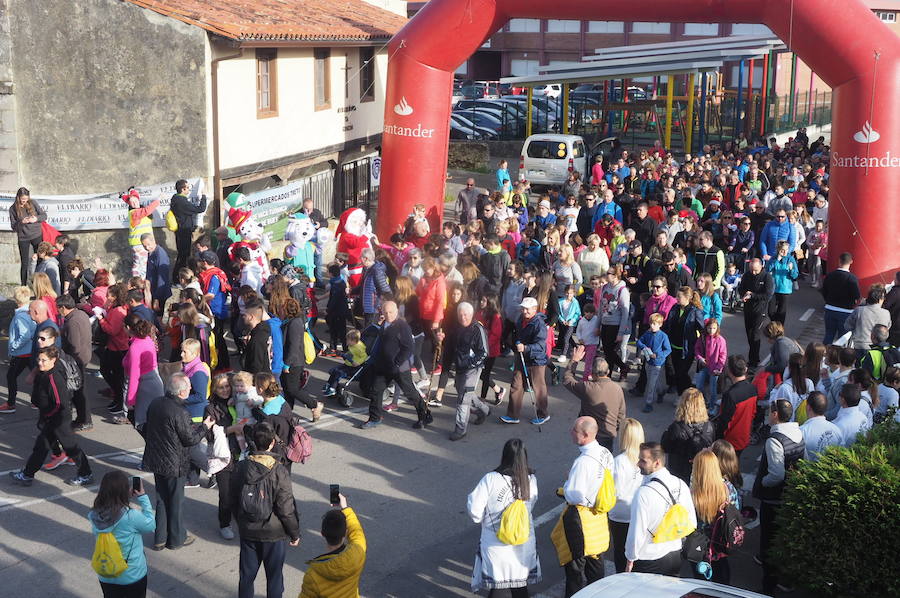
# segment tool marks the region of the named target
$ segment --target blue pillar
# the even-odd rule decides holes
[[[699,143],[698,149],[698,153],[702,153],[702,149],[706,141],[706,120],[707,98],[707,72],[701,72],[701,90],[698,139]]]
[[[744,70],[744,58],[739,63],[738,81],[737,88],[737,95],[735,104],[734,125],[732,138],[737,139],[739,131],[743,130],[742,126],[743,120],[741,115],[743,87],[742,86]]]

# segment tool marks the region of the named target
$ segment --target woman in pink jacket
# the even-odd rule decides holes
[[[677,299],[668,293],[667,282],[665,278],[661,276],[655,276],[650,283],[650,289],[651,295],[646,304],[644,310],[643,322],[645,329],[649,327],[649,319],[652,314],[656,313],[660,313],[664,319],[668,316],[669,311],[676,305]]]
[[[124,321],[126,329],[131,338],[130,345],[122,363],[127,383],[125,402],[128,409],[128,419],[140,433],[146,420],[148,406],[156,399],[164,395],[164,388],[158,369],[156,344],[152,336],[153,324],[132,313],[127,315]]]
[[[720,329],[718,321],[714,318],[710,318],[705,321],[704,332],[695,344],[695,355],[699,369],[694,379],[694,385],[704,393],[708,410],[713,413],[718,411],[717,384],[726,362],[727,356],[727,346],[725,338],[720,335]],[[708,392],[705,387],[708,383]]]
[[[431,343],[434,351],[438,350],[439,342],[437,338],[437,332],[440,328],[447,300],[447,289],[446,280],[441,270],[434,259],[430,257],[425,257],[422,266],[424,274],[420,280],[416,288],[419,304],[419,314],[422,330]],[[442,368],[439,364],[434,373],[440,373]]]
[[[106,382],[112,390],[112,401],[107,409],[118,423],[130,423],[125,417],[124,398],[124,373],[122,362],[129,347],[129,338],[124,324],[124,320],[127,313],[127,286],[120,283],[109,287],[105,309],[99,309],[95,311],[101,328],[108,338],[104,348],[101,344],[100,359],[100,372]]]

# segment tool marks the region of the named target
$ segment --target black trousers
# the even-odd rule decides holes
[[[16,402],[18,386],[17,381],[19,375],[27,369],[31,369],[31,357],[11,357],[9,367],[7,371],[7,383],[8,393],[7,404],[14,407]]]
[[[754,367],[758,365],[760,360],[759,356],[761,339],[761,333],[760,326],[766,317],[766,313],[761,313],[745,310],[744,313],[744,325],[749,347],[749,354],[748,359],[749,365]]]
[[[227,346],[224,334],[229,325],[229,320],[225,318],[220,318],[216,317],[215,320],[214,332],[218,361],[216,369],[231,369],[230,356]]]
[[[291,366],[289,371],[283,371],[280,377],[280,381],[284,392],[284,396],[292,410],[297,402],[301,403],[310,409],[314,409],[317,405],[317,401],[308,394],[301,391],[300,386],[300,378],[303,372],[303,366]]]
[[[569,351],[571,340],[571,338],[575,331],[575,326],[569,326],[558,322],[557,326],[559,331],[559,340],[558,344],[561,346],[559,355],[568,357],[570,352]]]
[[[239,568],[239,587],[238,594],[239,598],[251,598],[255,595],[254,585],[261,563],[266,573],[266,598],[281,598],[284,590],[283,575],[283,566],[285,561],[287,541],[283,540],[272,542],[253,541],[241,538],[240,545]]]
[[[601,343],[604,356],[609,365],[611,373],[617,370],[626,370],[626,364],[622,361],[619,349],[619,344],[616,340],[618,335],[619,329],[619,325],[602,325],[600,332]]]
[[[495,385],[494,381],[491,377],[492,370],[496,361],[496,357],[488,357],[485,361],[482,370],[480,378],[482,385],[480,393],[480,397],[483,401],[486,398],[488,391],[492,389]]]
[[[156,527],[154,541],[156,545],[165,544],[167,548],[177,548],[183,544],[187,535],[182,519],[185,477],[171,477],[154,474],[154,483],[157,495],[155,507],[156,515]]]
[[[651,573],[678,577],[680,572],[682,561],[680,549],[669,553],[659,559],[653,560],[640,560],[633,562],[632,572]]]
[[[104,598],[144,598],[146,595],[148,576],[145,575],[142,579],[130,584],[115,584],[99,581]]]
[[[215,475],[218,493],[218,519],[220,528],[228,527],[231,523],[232,515],[230,491],[231,485],[232,471],[227,469],[217,472]]]
[[[31,253],[36,251],[38,246],[42,241],[42,237],[36,237],[38,238],[28,240],[18,239],[18,247],[20,255],[20,260],[21,264],[20,269],[21,286],[26,286],[27,284],[31,261]]]
[[[761,501],[759,512],[760,531],[759,550],[759,556],[763,563],[762,568],[763,574],[762,579],[763,593],[772,594],[779,581],[776,560],[770,551],[772,541],[779,528],[775,520],[779,505]]]
[[[100,372],[104,379],[111,388],[113,392],[113,398],[120,410],[124,410],[124,368],[122,362],[127,351],[116,351],[104,349],[100,355]]]
[[[86,477],[92,473],[88,458],[78,445],[77,437],[71,428],[70,414],[62,413],[50,423],[45,423],[37,437],[31,453],[26,463],[24,470],[25,475],[31,477],[39,470],[51,449],[58,443],[62,446],[67,455],[75,461],[77,468],[77,475]]]
[[[75,424],[92,424],[92,419],[90,409],[88,408],[87,401],[84,391],[84,382],[81,387],[73,393],[72,399],[72,403],[76,411]],[[82,382],[85,378],[85,365],[76,360],[80,369]]]
[[[610,542],[610,547],[609,552],[612,552],[612,556],[615,566],[616,573],[620,573],[624,572],[627,564],[627,560],[625,554],[625,544],[627,537],[629,527],[629,523],[622,523],[609,520]]]
[[[193,231],[189,228],[180,228],[174,233],[176,242],[177,258],[172,270],[173,276],[177,275],[179,268],[187,266],[187,261],[190,255],[192,238]]]
[[[676,387],[679,397],[683,391],[692,386],[692,380],[690,370],[694,360],[693,353],[686,356],[682,356],[682,350],[673,348],[671,355],[671,362],[674,372],[674,383]]]
[[[774,293],[772,301],[770,305],[770,319],[784,324],[785,322],[790,294],[780,293]]]
[[[382,406],[384,393],[391,381],[395,382],[400,389],[408,399],[414,402],[419,421],[423,421],[428,413],[425,402],[412,379],[411,373],[407,370],[399,373],[386,375],[382,374],[375,375],[369,393],[370,406],[369,411],[369,420],[380,421],[383,416]]]
[[[602,558],[583,557],[575,559],[564,565],[564,569],[566,578],[565,597],[568,598],[586,586],[604,577],[605,572],[604,565]]]
[[[527,586],[523,587],[517,588],[491,589],[488,594],[488,598],[528,598],[529,594]]]
[[[345,316],[326,316],[326,322],[329,332],[331,349],[336,351],[339,344],[342,352],[348,351],[347,340],[347,322]]]

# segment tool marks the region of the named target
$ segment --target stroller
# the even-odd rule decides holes
[[[344,408],[348,408],[352,405],[355,398],[365,398],[370,385],[371,375],[371,365],[380,339],[381,327],[376,324],[372,324],[362,331],[360,340],[365,344],[369,356],[348,379],[339,381],[336,386],[336,396],[339,404]],[[359,392],[351,392],[350,387],[355,381],[359,381]]]

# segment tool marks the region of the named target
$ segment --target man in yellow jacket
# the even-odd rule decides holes
[[[341,510],[335,509],[328,511],[323,518],[321,532],[326,542],[326,552],[307,562],[309,566],[303,580],[300,598],[359,598],[359,581],[366,559],[366,541],[362,527],[352,508],[348,507],[346,498],[339,494]]]

